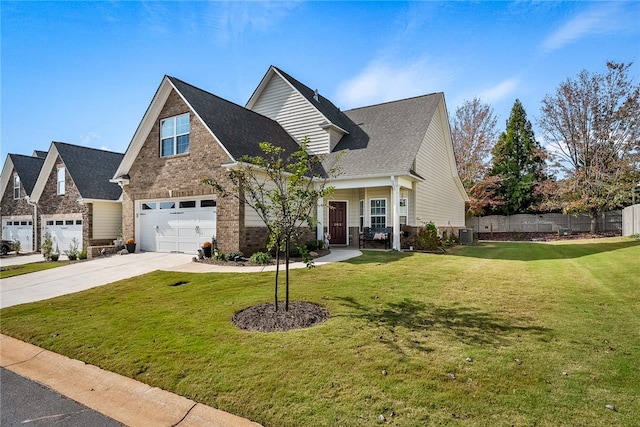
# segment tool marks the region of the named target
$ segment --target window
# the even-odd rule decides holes
[[[20,179],[18,175],[14,175],[13,186],[13,197],[15,200],[20,199]]]
[[[382,228],[386,227],[386,199],[371,199],[371,210],[370,214],[371,218],[371,224],[370,224],[372,228]]]
[[[175,202],[160,202],[159,204],[159,208],[162,209],[174,209],[175,207]]]
[[[360,200],[359,203],[359,231],[362,232],[364,227],[364,200]]]
[[[65,168],[60,166],[57,170],[57,194],[60,195],[64,195],[65,193]]]
[[[184,208],[195,208],[196,206],[196,201],[183,201],[179,202],[179,208],[183,209]]]
[[[404,227],[407,223],[408,213],[408,199],[402,197],[399,201],[399,217],[400,227]]]
[[[203,207],[215,207],[216,205],[216,200],[202,200],[200,206]]]
[[[66,220],[65,223],[65,225],[74,225],[74,220]]]
[[[160,125],[161,139],[161,157],[166,157],[189,152],[189,135],[190,129],[189,114],[185,114],[162,120]]]
[[[142,210],[151,210],[156,209],[156,203],[154,203],[148,202],[150,203],[143,203],[142,206]]]

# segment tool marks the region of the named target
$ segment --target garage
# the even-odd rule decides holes
[[[43,223],[42,237],[44,238],[45,233],[50,233],[53,243],[54,252],[63,253],[68,250],[73,243],[73,239],[76,239],[78,243],[78,250],[82,250],[83,246],[83,242],[82,238],[83,234],[83,223],[81,217],[75,218],[53,219],[42,219]]]
[[[195,254],[205,241],[210,241],[216,235],[216,201],[212,199],[190,199],[184,200],[168,199],[166,200],[153,200],[139,202],[137,208],[139,223],[139,249],[143,251],[156,252],[173,252]]]
[[[23,252],[31,252],[34,250],[33,239],[33,221],[30,219],[11,219],[2,221],[2,239],[14,241],[20,241],[21,246],[20,251]]]

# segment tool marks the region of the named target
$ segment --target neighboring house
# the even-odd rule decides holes
[[[121,192],[119,186],[109,181],[123,158],[123,154],[58,142],[52,142],[33,189],[31,202],[37,204],[38,214],[38,226],[41,242],[46,232],[52,235],[55,251],[62,252],[68,250],[74,238],[79,242],[79,249],[98,244],[107,244],[117,238],[122,225]]]
[[[174,78],[165,76],[138,128],[112,181],[123,187],[123,232],[125,237],[135,237],[141,250],[166,252],[173,251],[194,253],[204,241],[214,238],[224,252],[239,250],[250,254],[265,247],[266,230],[254,212],[233,198],[218,198],[208,186],[201,184],[201,179],[210,178],[225,182],[227,170],[244,155],[262,155],[257,143],[267,141],[293,152],[305,135],[310,138],[309,150],[315,154],[325,155],[324,164],[327,171],[337,162],[343,173],[329,182],[337,190],[327,202],[331,208],[318,210],[319,226],[315,232],[318,239],[328,232],[334,245],[358,245],[358,233],[365,227],[394,227],[393,248],[400,249],[400,233],[403,225],[421,225],[419,221],[433,221],[440,227],[463,228],[466,196],[456,171],[444,97],[439,93],[342,112],[327,99],[275,67],[271,67],[244,108]]]
[[[2,171],[1,180],[2,196],[0,206],[0,212],[2,227],[2,239],[20,241],[21,252],[30,252],[36,249],[33,223],[37,223],[37,212],[34,205],[29,204],[31,194],[47,153],[36,150],[32,156],[16,154],[8,154]]]

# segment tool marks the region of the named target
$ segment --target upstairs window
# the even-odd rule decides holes
[[[372,228],[386,228],[386,199],[373,199],[369,202],[371,203],[370,219]]]
[[[160,124],[161,142],[161,157],[165,157],[172,156],[189,152],[189,136],[190,130],[189,113],[162,120]]]
[[[65,193],[65,168],[63,167],[58,167],[57,172],[57,194],[60,195],[64,195]]]
[[[13,184],[13,198],[16,200],[20,199],[20,179],[18,175],[14,175]]]

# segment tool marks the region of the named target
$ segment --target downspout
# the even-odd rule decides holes
[[[33,225],[34,235],[34,251],[37,251],[39,249],[38,230],[38,223],[37,206],[37,202],[33,202],[30,200],[30,196],[26,196],[25,198],[26,202],[34,208],[33,218],[33,222],[34,226]]]
[[[393,205],[393,250],[398,251],[400,250],[400,236],[399,205],[399,185],[397,176],[391,176],[392,185]]]

